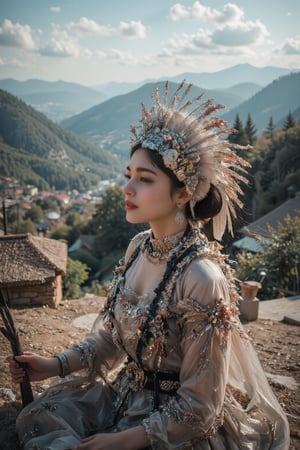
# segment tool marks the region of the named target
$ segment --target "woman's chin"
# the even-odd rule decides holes
[[[127,214],[126,218],[127,222],[128,222],[132,224],[137,224],[144,223],[144,221],[138,218],[133,217]]]

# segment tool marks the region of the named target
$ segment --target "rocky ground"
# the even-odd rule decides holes
[[[277,375],[268,379],[280,403],[287,414],[290,425],[291,435],[291,443],[290,450],[300,450],[300,327],[276,321],[260,319],[243,325],[252,339],[264,369],[269,374]],[[97,313],[102,302],[101,297],[87,296],[78,300],[66,301],[57,309],[38,307],[22,309],[12,309],[13,316],[18,328],[23,349],[30,350],[46,356],[50,356],[63,350],[71,344],[84,337],[86,330],[75,326],[71,322],[81,315]],[[6,362],[6,356],[11,352],[9,343],[0,333],[0,450],[18,450],[19,448],[14,428],[14,421],[21,408],[19,387],[11,383]],[[33,392],[39,392],[46,387],[46,382],[33,384]]]

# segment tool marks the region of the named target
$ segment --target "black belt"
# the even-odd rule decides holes
[[[144,371],[145,376],[145,380],[144,388],[152,390],[156,392],[167,393],[170,395],[174,395],[177,391],[180,386],[179,377],[179,373],[168,373],[160,372]]]
[[[175,395],[180,387],[179,374],[178,372],[169,373],[156,371],[146,371],[141,368],[134,360],[130,360],[124,367],[124,372],[128,378],[129,384],[132,390],[137,392],[146,389],[153,391],[154,397],[154,406],[156,410],[159,406],[159,393],[166,393],[170,395]]]

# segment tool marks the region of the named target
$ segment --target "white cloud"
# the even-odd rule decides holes
[[[80,53],[80,48],[77,42],[65,31],[57,28],[52,33],[52,37],[49,43],[45,47],[40,49],[39,52],[41,55],[55,57],[69,57],[78,56]]]
[[[50,8],[51,12],[56,13],[60,13],[61,9],[62,8],[58,6],[54,6]]]
[[[207,55],[210,59],[217,58],[241,58],[253,57],[257,54],[257,50],[253,48],[258,43],[264,39],[267,34],[266,30],[255,24],[251,25],[246,26],[220,28],[216,30],[212,31],[205,29],[200,29],[195,33],[191,34],[181,33],[183,34],[173,36],[161,50],[157,56],[158,60],[167,60],[174,65],[174,60],[181,61],[182,65],[190,64],[196,66],[196,61],[203,60]]]
[[[103,36],[111,36],[117,33],[116,29],[111,26],[112,25],[100,25],[96,22],[93,20],[89,19],[85,17],[81,17],[78,23],[72,22],[67,25],[67,28],[76,32],[82,33],[86,33]]]
[[[189,9],[178,3],[171,7],[170,12],[170,18],[174,21],[178,21],[186,18],[190,18],[190,13]]]
[[[129,38],[138,38],[142,39],[146,37],[146,29],[144,25],[139,21],[132,21],[130,22],[120,22],[120,30],[122,35]]]
[[[120,35],[130,39],[138,38],[141,39],[146,37],[146,27],[139,21],[133,21],[127,22],[121,21],[118,27],[114,27],[110,25],[99,25],[96,21],[89,19],[85,17],[81,17],[78,23],[72,22],[67,25],[67,29],[71,30],[77,34],[81,34],[85,33],[100,36],[109,36]]]
[[[286,55],[300,55],[300,36],[296,36],[295,38],[290,38],[286,39],[286,40],[279,50],[280,53]]]
[[[228,26],[223,28],[219,28],[215,30],[212,36],[212,40],[216,45],[229,46],[229,47],[246,46],[253,44],[258,44],[264,42],[269,35],[265,25],[258,20],[255,22],[249,22],[241,23],[236,26]]]
[[[244,21],[244,12],[240,7],[233,3],[226,3],[221,11],[216,9],[202,5],[200,1],[196,1],[190,8],[178,3],[171,8],[170,13],[172,20],[180,20],[184,18],[198,20],[210,25],[210,28],[203,29],[203,28],[192,34],[184,34],[174,37],[168,41],[167,47],[162,50],[158,56],[161,58],[169,58],[170,56],[180,58],[200,57],[204,55],[228,56],[239,55],[241,58],[254,53],[253,47],[262,44],[266,43],[270,34],[265,26],[260,20],[252,21]]]
[[[123,52],[117,49],[111,49],[108,53],[108,57],[111,59],[122,63],[131,64],[135,63],[136,60],[135,59],[133,55],[129,52]]]
[[[178,21],[184,19],[190,19],[206,21],[213,23],[231,24],[240,22],[244,15],[244,11],[237,5],[233,3],[229,3],[225,4],[222,11],[206,6],[202,5],[200,1],[196,1],[191,7],[186,7],[179,3],[175,4],[170,10],[170,18],[174,21]]]
[[[95,55],[98,59],[108,61],[119,64],[123,66],[152,66],[154,61],[154,57],[145,55],[146,56],[139,56],[135,55],[129,51],[123,51],[113,48],[105,52],[105,51],[101,50],[96,50]]]
[[[190,54],[196,54],[205,49],[212,49],[213,45],[212,46],[211,33],[207,30],[200,29],[197,33],[190,35],[183,33],[179,36],[174,37],[168,41],[168,48],[164,48],[159,55],[161,57],[181,54],[185,55]]]
[[[188,47],[192,46],[196,48],[221,47],[243,47],[256,44],[264,43],[269,35],[269,33],[265,25],[259,19],[254,22],[244,20],[244,12],[240,7],[233,3],[226,3],[221,11],[213,8],[202,5],[200,1],[196,1],[191,7],[186,7],[178,3],[171,8],[170,13],[172,20],[180,20],[184,18],[200,20],[215,27],[214,31],[199,30],[197,34],[189,37],[189,42]]]
[[[203,49],[207,48],[210,49],[212,48],[212,34],[209,30],[200,29],[192,36],[191,37],[190,41],[193,47],[196,49],[202,48]]]
[[[35,43],[32,34],[32,28],[28,25],[22,25],[18,23],[13,24],[9,19],[5,19],[0,29],[0,45],[5,46],[9,46],[31,50],[35,49]]]
[[[105,51],[101,50],[96,50],[95,52],[95,56],[99,58],[100,59],[105,59],[107,57],[107,53]]]

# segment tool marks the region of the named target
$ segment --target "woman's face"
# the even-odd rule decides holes
[[[171,183],[169,177],[155,165],[151,161],[148,156],[146,150],[141,148],[135,151],[127,168],[127,175],[128,181],[123,190],[125,198],[126,219],[131,223],[149,223],[156,237],[174,233],[178,231],[178,226],[175,221],[175,215],[178,210],[177,203],[179,203],[180,191],[176,192],[171,196]]]

